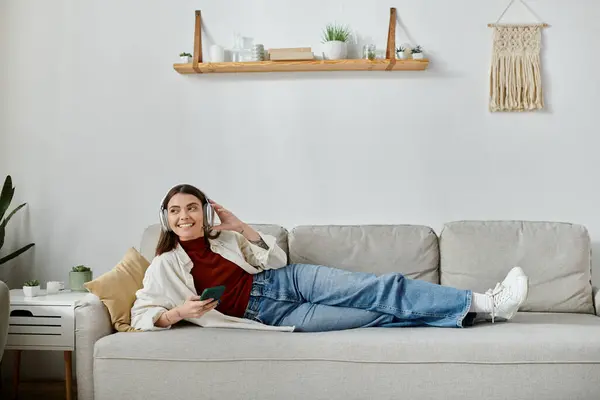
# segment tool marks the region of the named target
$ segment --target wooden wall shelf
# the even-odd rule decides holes
[[[292,62],[286,61],[239,62],[205,63],[199,63],[195,69],[193,63],[183,64],[174,64],[174,69],[181,74],[212,73],[236,73],[259,72],[297,72],[320,71],[395,71],[403,70],[408,71],[418,71],[426,69],[428,65],[428,60],[407,60],[383,59],[375,60],[349,59],[347,60],[331,60],[297,61]]]
[[[183,74],[228,73],[271,72],[299,72],[322,71],[421,71],[427,69],[430,60],[397,60],[395,50],[396,8],[391,8],[385,59],[368,60],[364,59],[292,61],[231,62],[207,63],[202,63],[201,10],[195,10],[194,54],[192,63],[182,64],[178,63],[173,66],[178,73]]]

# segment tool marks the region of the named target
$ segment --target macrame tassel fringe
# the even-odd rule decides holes
[[[490,81],[490,111],[494,112],[509,111],[530,111],[543,109],[544,105],[542,86],[542,79],[539,49],[539,40],[535,42],[537,35],[521,31],[508,31],[498,28],[492,63]],[[533,45],[528,42],[533,40]]]

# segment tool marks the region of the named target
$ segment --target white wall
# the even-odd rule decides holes
[[[599,88],[595,43],[600,34],[600,1],[528,0],[528,4],[553,27],[544,31],[543,65],[547,110],[538,113],[490,114],[487,110],[488,75],[492,32],[486,23],[496,21],[507,0],[346,1],[235,0],[207,1],[107,0],[99,2],[0,0],[0,173],[13,175],[17,189],[15,201],[28,201],[29,207],[11,222],[9,248],[34,240],[35,251],[13,263],[13,269],[2,271],[14,287],[25,278],[66,279],[70,266],[81,263],[92,265],[96,276],[111,269],[130,246],[137,246],[143,227],[156,222],[157,204],[171,184],[187,181],[198,185],[246,221],[277,223],[289,227],[299,224],[413,223],[429,225],[439,232],[444,222],[459,219],[517,219],[570,221],[588,226],[596,249],[600,251],[600,192],[594,179],[600,166],[596,120]],[[345,23],[384,49],[390,6],[397,7],[402,26],[398,28],[398,41],[423,44],[432,62],[428,72],[356,73],[305,73],[181,76],[171,68],[180,51],[192,51],[195,9],[203,10],[206,50],[212,41],[230,46],[234,30],[270,47],[311,46],[318,50],[321,28],[331,20]],[[525,9],[517,3],[505,21],[531,21]]]

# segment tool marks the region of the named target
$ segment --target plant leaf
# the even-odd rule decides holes
[[[31,243],[12,253],[2,258],[0,258],[0,265],[1,265],[15,258],[29,249],[35,245],[34,243]]]
[[[23,203],[16,208],[7,216],[5,220],[1,222],[2,227],[6,227],[6,226],[8,222],[16,212],[26,205],[26,203]],[[0,247],[1,249],[1,245]]]
[[[0,225],[0,249],[2,248],[4,243],[5,237],[5,229],[3,225],[1,223]]]
[[[11,203],[14,193],[14,187],[12,187],[12,179],[9,174],[6,178],[2,188],[2,192],[0,194],[0,221],[3,219],[4,215]]]

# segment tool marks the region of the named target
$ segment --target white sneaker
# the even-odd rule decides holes
[[[501,283],[497,283],[494,289],[489,289],[485,294],[489,296],[492,304],[492,311],[490,314],[492,323],[498,318],[505,320],[510,320],[518,311],[519,307],[523,304],[527,297],[528,293],[528,278],[520,267],[514,267],[507,275]]]

